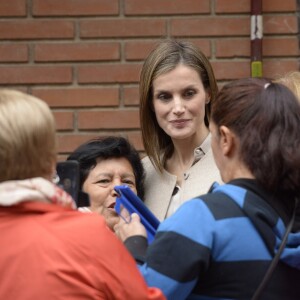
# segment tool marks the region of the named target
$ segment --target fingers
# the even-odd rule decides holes
[[[136,222],[140,222],[140,218],[138,214],[136,213],[132,213],[131,216],[131,221]]]
[[[141,224],[139,215],[135,213],[131,214],[131,222],[129,223],[124,222],[123,220],[118,222],[113,228],[117,236],[121,241],[125,241],[128,238],[135,235],[141,235],[147,237],[147,233],[145,227]]]

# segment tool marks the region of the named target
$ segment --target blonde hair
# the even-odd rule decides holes
[[[288,87],[295,95],[300,103],[300,72],[298,71],[293,71],[288,73],[276,79],[275,78],[275,82],[280,83]]]
[[[55,122],[50,109],[44,101],[18,91],[4,89],[0,91],[0,181],[24,179],[36,177],[44,177],[48,178],[52,175],[54,165],[56,161],[56,149]]]

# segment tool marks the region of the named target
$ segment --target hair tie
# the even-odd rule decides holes
[[[270,85],[270,83],[266,83],[264,86],[264,89],[267,89]]]

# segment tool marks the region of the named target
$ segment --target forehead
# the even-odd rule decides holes
[[[92,169],[90,173],[98,173],[96,174],[103,173],[108,173],[106,172],[113,173],[132,173],[133,175],[133,168],[131,164],[128,159],[127,159],[123,157],[119,158],[106,158],[108,159],[99,158],[95,161],[97,162],[96,166]]]
[[[169,87],[173,87],[174,85],[179,83],[183,85],[192,85],[194,84],[199,85],[199,84],[203,86],[202,81],[197,71],[193,68],[192,67],[181,64],[172,70],[162,74],[156,77],[153,81],[153,88],[155,89],[159,89],[163,87],[165,88]]]

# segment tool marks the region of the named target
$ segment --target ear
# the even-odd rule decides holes
[[[211,96],[209,92],[208,93],[207,91],[206,96],[205,104],[208,104],[210,102],[211,98]]]
[[[219,130],[220,134],[220,146],[224,156],[231,156],[235,149],[235,136],[234,134],[228,127],[224,126],[220,126]]]

